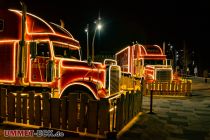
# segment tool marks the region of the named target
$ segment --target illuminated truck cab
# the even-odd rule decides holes
[[[83,61],[81,60],[80,45],[78,41],[64,28],[54,23],[49,23],[34,15],[29,13],[26,14],[25,33],[22,34],[22,12],[17,10],[0,10],[0,24],[1,28],[0,33],[0,63],[1,67],[0,72],[0,86],[5,87],[13,91],[22,89],[25,90],[35,90],[38,92],[49,91],[52,95],[54,97],[58,98],[71,92],[83,92],[88,94],[91,98],[98,99],[107,97],[115,92],[119,92],[119,88],[112,91],[109,89],[113,89],[108,80],[112,80],[107,76],[107,72],[116,72],[116,67],[117,69],[118,77],[114,77],[119,79],[121,74],[119,66],[113,65],[109,65],[107,70],[107,65],[100,63]],[[21,38],[24,34],[24,44],[21,49]]]
[[[146,45],[136,44],[132,46],[129,46],[116,53],[115,55],[117,62],[117,64],[121,66],[122,73],[126,73],[126,74],[136,78],[145,78],[143,79],[148,81],[147,82],[157,81],[166,82],[171,81],[173,77],[173,73],[171,65],[167,65],[166,57],[167,56],[163,54],[161,47],[157,45]]]

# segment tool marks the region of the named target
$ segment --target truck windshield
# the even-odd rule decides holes
[[[56,43],[53,44],[54,53],[55,57],[67,58],[76,59],[80,59],[80,56],[78,48],[67,46],[69,45],[57,44],[58,43],[54,44]]]
[[[144,60],[144,65],[163,65],[163,60]]]

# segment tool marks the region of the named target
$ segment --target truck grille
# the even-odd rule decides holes
[[[120,74],[121,76],[120,71],[120,67],[116,66],[111,66],[110,75],[110,88],[109,86],[110,90],[110,94],[115,94],[113,93],[119,92],[120,80]]]
[[[159,81],[163,82],[167,82],[173,80],[171,79],[172,77],[172,71],[170,70],[157,70],[156,75],[156,80]]]

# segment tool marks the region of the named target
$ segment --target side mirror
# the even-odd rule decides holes
[[[37,43],[35,42],[30,42],[30,51],[31,57],[32,59],[36,58],[37,54]]]

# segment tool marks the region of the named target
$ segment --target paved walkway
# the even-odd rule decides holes
[[[208,83],[204,83],[204,79],[199,77],[190,77],[193,81],[192,90],[192,97],[160,97],[155,96],[153,100],[153,112],[156,114],[148,114],[150,107],[150,96],[144,96],[143,101],[143,114],[137,118],[137,120],[133,126],[119,137],[120,140],[210,140],[210,80],[209,78]],[[67,139],[80,140],[78,139],[89,140],[94,138],[71,137],[69,139],[68,137],[63,139]],[[0,130],[0,139],[6,139],[12,139],[4,137]],[[0,126],[3,130],[7,126]],[[20,138],[22,140],[29,139],[27,138]],[[41,138],[45,140],[51,138],[45,138]],[[35,137],[31,138],[31,140],[35,139]],[[13,129],[18,129],[17,127]]]
[[[153,115],[148,113],[150,109],[150,97],[146,96],[143,99],[143,114],[139,117],[137,122],[126,132],[118,139],[127,140],[131,140],[129,139],[136,140],[210,140],[210,80],[205,84],[203,78],[196,77],[196,78],[192,77],[193,82],[192,89],[192,97],[154,97],[153,100]]]

